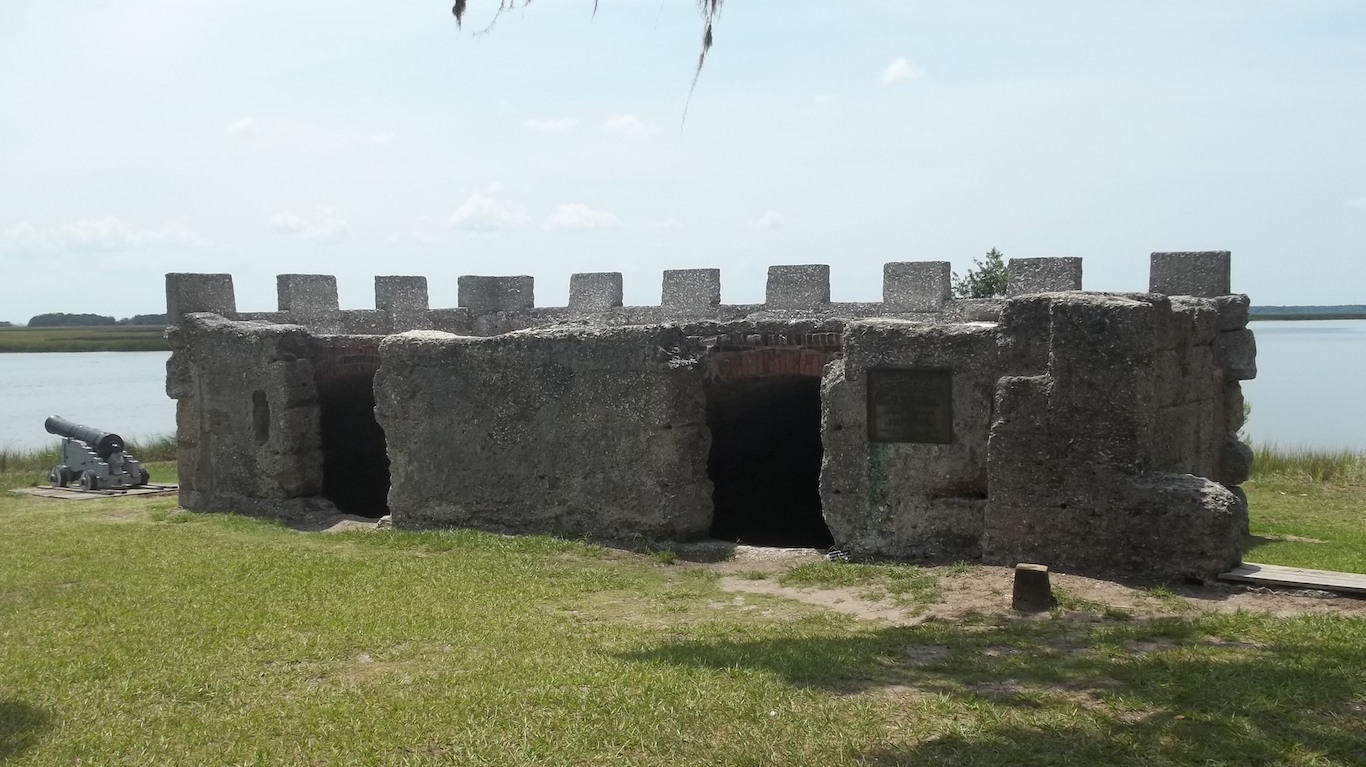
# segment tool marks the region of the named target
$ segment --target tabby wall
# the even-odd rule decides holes
[[[1014,259],[1005,300],[952,301],[947,262],[886,264],[882,303],[831,303],[828,266],[771,266],[763,305],[722,305],[718,270],[666,271],[659,306],[622,307],[620,274],[574,274],[568,307],[535,307],[531,277],[463,277],[455,309],[430,309],[422,277],[378,277],[374,310],[339,310],[334,277],[286,274],[278,278],[279,312],[237,313],[230,275],[167,275],[171,337],[168,392],[178,400],[183,506],[296,516],[329,508],[334,501],[382,484],[396,524],[657,540],[704,537],[712,520],[707,388],[718,381],[771,377],[819,379],[823,457],[818,478],[821,512],[835,543],[854,554],[914,559],[1032,560],[1075,571],[1207,576],[1237,561],[1247,510],[1238,486],[1250,471],[1250,451],[1234,436],[1243,422],[1240,382],[1255,375],[1255,344],[1247,327],[1247,297],[1230,294],[1228,252],[1153,253],[1148,294],[1081,293],[1081,259]],[[377,437],[355,423],[377,417]],[[336,484],[354,472],[364,480],[348,488]]]

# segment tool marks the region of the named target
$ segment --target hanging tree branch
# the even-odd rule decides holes
[[[703,23],[703,36],[701,49],[683,113],[683,121],[686,121],[687,110],[707,56],[714,42],[713,29],[714,23],[721,10],[724,0],[696,0],[699,14]],[[503,12],[512,10],[519,6],[517,0],[498,0],[498,6],[492,20],[479,34],[486,32],[493,27]],[[462,26],[467,7],[468,0],[455,0],[452,11],[458,26]],[[592,14],[595,19],[600,0],[594,0]],[[521,7],[525,8],[533,0],[522,0]]]

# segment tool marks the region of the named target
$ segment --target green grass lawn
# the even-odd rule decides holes
[[[165,351],[170,349],[164,338],[165,326],[100,326],[94,327],[27,328],[0,328],[0,352],[76,352],[99,351]]]
[[[546,537],[511,538],[467,531],[303,534],[264,520],[180,512],[171,498],[63,502],[0,494],[0,762],[9,765],[131,764],[640,765],[1352,765],[1366,763],[1366,620],[1332,615],[1205,614],[1188,608],[1169,618],[1104,620],[1064,608],[1031,619],[996,613],[902,627],[850,618],[791,600],[723,591],[714,569]],[[974,567],[804,565],[778,577],[798,587],[842,586],[884,592],[891,601],[934,601],[942,578],[973,578]],[[1339,535],[1309,495],[1282,529]],[[29,484],[40,478],[27,470],[0,474],[0,487]],[[154,480],[171,479],[173,464],[153,464]],[[1271,530],[1254,500],[1254,530]],[[1289,489],[1257,484],[1255,498]]]
[[[1348,451],[1306,451],[1290,452],[1264,448],[1257,451],[1253,478],[1243,486],[1249,498],[1252,537],[1245,549],[1245,559],[1259,563],[1340,571],[1366,574],[1366,456]]]

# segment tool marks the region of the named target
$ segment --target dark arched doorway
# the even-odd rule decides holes
[[[768,352],[766,361],[741,360],[739,364],[717,367],[742,374],[715,376],[704,385],[712,443],[707,468],[713,485],[713,519],[710,533],[713,538],[751,545],[826,548],[833,542],[823,517],[818,482],[822,463],[820,375],[823,358],[807,356],[807,365],[784,360],[774,364],[775,355]],[[802,350],[781,350],[788,354],[802,355]]]
[[[376,420],[373,382],[379,361],[376,347],[363,346],[332,349],[319,363],[317,378],[323,470],[323,495],[344,513],[376,519],[388,513],[387,500],[390,484],[389,462],[384,432]]]

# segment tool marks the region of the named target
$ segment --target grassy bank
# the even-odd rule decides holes
[[[164,351],[170,350],[163,336],[165,326],[102,326],[81,328],[0,328],[0,352],[80,352],[103,351]]]

